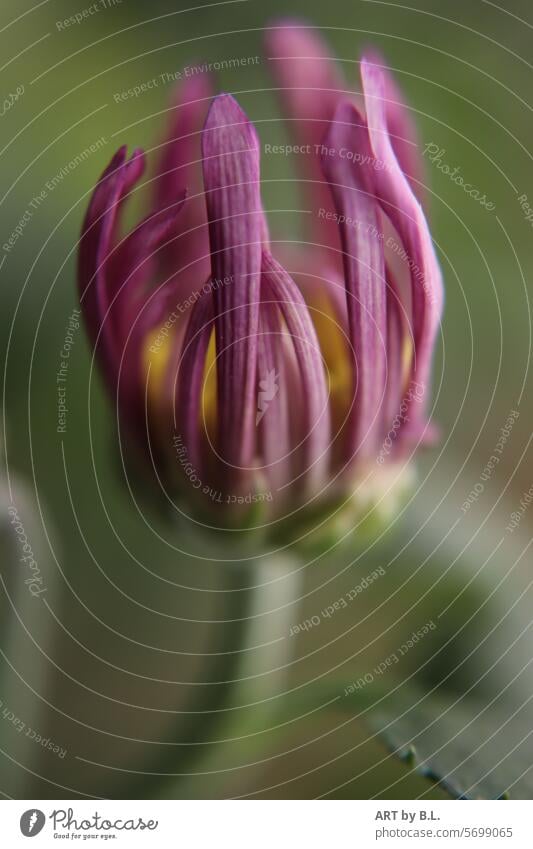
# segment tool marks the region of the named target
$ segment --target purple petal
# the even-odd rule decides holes
[[[385,425],[384,430],[386,436],[393,421],[400,411],[403,391],[403,349],[406,336],[405,329],[406,320],[397,286],[392,276],[392,272],[386,268],[387,282],[387,376],[386,397],[384,405],[385,415]]]
[[[345,275],[350,336],[354,352],[356,381],[347,452],[348,461],[354,456],[367,456],[375,450],[380,432],[381,414],[386,378],[386,288],[383,241],[377,203],[372,191],[372,156],[366,124],[350,101],[343,101],[339,105],[326,139],[328,151],[322,158],[324,171],[329,181],[339,218]],[[351,160],[341,154],[344,150],[358,153],[358,161]]]
[[[234,99],[228,95],[221,95],[214,100],[209,112],[202,139],[203,164],[212,257],[212,277],[218,284],[214,292],[217,353],[219,451],[223,459],[233,469],[227,470],[230,478],[239,477],[238,469],[252,466],[255,437],[255,402],[262,238],[265,229],[260,197],[259,170],[259,145],[254,128]]]
[[[213,325],[213,308],[212,299],[209,294],[202,294],[193,307],[182,346],[174,347],[171,362],[169,366],[167,383],[171,383],[170,391],[175,400],[174,418],[176,431],[181,439],[188,460],[194,468],[201,481],[207,483],[208,475],[202,447],[206,440],[201,430],[201,406],[206,356]]]
[[[122,147],[115,155],[100,179],[94,192],[83,224],[78,257],[78,277],[81,303],[88,332],[102,364],[104,375],[113,388],[116,377],[117,364],[114,354],[116,346],[108,314],[111,301],[107,277],[109,256],[114,244],[120,207],[130,189],[143,172],[144,158],[140,151],[136,151],[128,163],[126,159],[126,148]]]
[[[201,133],[209,107],[212,94],[209,78],[204,75],[199,75],[185,81],[177,88],[172,109],[172,117],[167,134],[161,146],[161,152],[156,173],[154,206],[158,209],[165,209],[174,203],[184,192],[195,193],[201,190]]]
[[[374,48],[366,56],[366,61],[380,68],[382,75],[384,89],[386,120],[392,146],[400,166],[408,180],[414,193],[419,200],[423,200],[423,190],[426,183],[424,163],[419,151],[419,139],[417,129],[401,91],[383,58]]]
[[[271,488],[275,491],[277,500],[283,497],[282,488],[291,481],[291,444],[289,402],[289,394],[287,390],[287,366],[285,359],[284,334],[281,326],[279,309],[265,288],[263,280],[260,314],[260,327],[258,357],[258,399],[256,415],[261,452],[264,466],[261,470],[270,483]],[[273,391],[264,391],[270,383]]]
[[[331,209],[331,195],[323,177],[320,160],[320,151],[314,147],[321,145],[340,98],[345,93],[346,85],[318,32],[313,28],[294,21],[281,20],[268,28],[265,34],[265,47],[273,75],[278,85],[285,112],[290,121],[290,130],[296,144],[309,146],[309,153],[299,154],[297,160],[306,181],[306,193],[313,215],[312,239],[318,243],[329,246],[336,251],[340,248],[337,228],[329,221],[317,220],[318,209]],[[337,265],[338,258],[333,251],[332,258]]]
[[[410,381],[417,384],[425,395],[426,404],[417,404],[416,418],[422,418],[426,407],[429,394],[433,353],[443,307],[443,289],[440,269],[425,216],[401,168],[393,148],[387,124],[385,102],[386,82],[381,69],[366,60],[361,61],[361,70],[370,140],[375,157],[383,163],[383,168],[375,173],[376,192],[384,211],[391,221],[400,237],[407,255],[410,268],[413,320],[414,352]]]
[[[293,345],[300,376],[302,407],[298,414],[304,436],[298,483],[299,488],[303,477],[307,493],[311,495],[316,494],[325,483],[329,464],[330,432],[328,393],[323,362],[316,333],[305,302],[298,288],[288,273],[268,252],[263,252],[263,279],[266,291],[277,303]]]
[[[164,277],[175,274],[181,297],[186,298],[193,289],[210,275],[209,239],[202,179],[201,156],[201,135],[212,95],[211,81],[207,75],[202,74],[183,81],[177,89],[170,125],[163,143],[156,173],[154,209],[163,210],[170,208],[186,193],[190,198],[176,229],[176,239],[165,248],[161,258]]]
[[[126,237],[114,249],[108,264],[108,296],[112,305],[112,315],[113,327],[119,338],[123,338],[130,328],[139,307],[139,299],[143,292],[143,287],[153,274],[155,262],[175,227],[176,220],[184,207],[186,197],[182,196],[174,207],[162,213],[153,213],[145,219]]]
[[[169,235],[175,224],[176,217],[183,207],[184,199],[179,206],[161,215],[153,215],[139,224],[114,250],[109,265],[109,289],[114,295],[109,312],[114,344],[113,357],[120,362],[120,373],[118,377],[117,402],[127,427],[138,434],[145,443],[145,363],[147,341],[152,331],[163,326],[169,315],[169,293],[163,286],[155,289],[146,285],[154,267],[159,247]],[[161,406],[166,405],[163,397]]]

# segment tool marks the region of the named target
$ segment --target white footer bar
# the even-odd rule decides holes
[[[326,849],[336,844],[340,847],[392,846],[397,847],[433,846],[466,847],[533,847],[532,801],[415,802],[389,801],[84,801],[0,801],[1,846],[28,846],[30,838],[35,838],[34,848],[76,844],[83,845],[200,847],[223,849],[283,849],[301,846],[307,849]]]

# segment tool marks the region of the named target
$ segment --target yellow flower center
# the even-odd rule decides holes
[[[320,292],[313,295],[308,304],[322,354],[329,387],[331,408],[334,423],[339,426],[347,414],[353,397],[353,376],[349,343],[334,305],[327,293]],[[142,377],[148,381],[147,391],[149,410],[153,412],[157,420],[163,419],[171,413],[173,400],[167,386],[169,361],[175,336],[175,328],[171,327],[166,337],[162,335],[159,327],[148,333],[143,350]],[[199,427],[207,432],[210,438],[214,438],[217,421],[217,381],[215,332],[213,328],[209,341],[204,370],[203,387],[198,418]],[[406,359],[410,354],[405,350]]]
[[[324,291],[313,295],[309,301],[310,312],[317,335],[329,385],[331,407],[334,421],[338,424],[342,422],[346,415],[352,400],[353,392],[353,376],[349,343],[332,301]]]
[[[173,399],[165,384],[168,379],[168,368],[175,335],[175,329],[171,328],[167,336],[162,336],[159,327],[148,333],[144,346],[141,370],[143,378],[148,381],[147,392],[149,410],[153,412],[157,420],[169,414],[172,408]],[[217,418],[217,395],[216,350],[215,332],[213,328],[209,342],[204,370],[203,387],[199,415],[199,425],[203,430],[204,422],[211,439],[214,436]]]

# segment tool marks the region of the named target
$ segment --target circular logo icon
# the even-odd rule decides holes
[[[20,823],[20,827],[22,834],[26,837],[33,837],[39,834],[45,825],[46,819],[45,814],[41,811],[37,809],[29,809],[21,816]]]

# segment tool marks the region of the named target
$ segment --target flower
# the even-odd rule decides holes
[[[290,123],[307,197],[309,232],[303,245],[270,238],[260,190],[260,145],[255,128],[232,95],[213,96],[211,81],[205,74],[185,80],[178,91],[171,126],[158,159],[149,214],[130,234],[120,237],[121,211],[145,169],[145,155],[137,149],[128,160],[125,147],[118,151],[96,187],[84,222],[79,253],[80,296],[87,327],[106,383],[116,402],[120,431],[154,469],[161,486],[180,489],[227,521],[259,504],[269,520],[340,499],[350,501],[366,474],[403,463],[429,432],[428,407],[433,352],[441,316],[443,296],[440,270],[421,203],[423,184],[414,127],[391,74],[375,52],[361,59],[362,107],[348,89],[314,29],[286,21],[267,29],[266,49]]]

